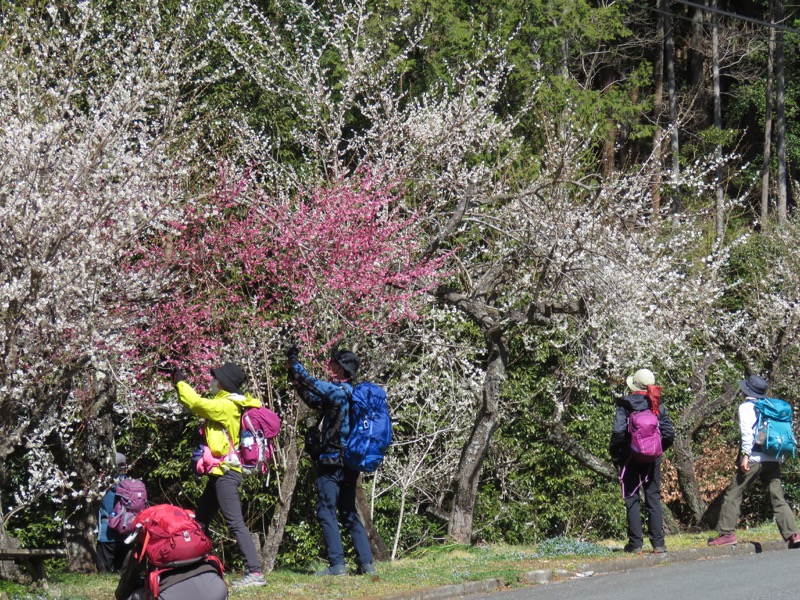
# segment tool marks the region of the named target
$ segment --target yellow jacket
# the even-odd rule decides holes
[[[198,394],[185,380],[177,383],[178,401],[194,414],[205,419],[205,441],[214,457],[226,457],[230,451],[238,447],[240,440],[240,421],[243,410],[247,408],[260,407],[262,402],[248,394],[243,395],[233,394],[223,390],[211,398],[205,398]],[[223,475],[225,471],[220,467],[215,467],[210,473],[214,475]],[[241,472],[239,467],[232,465],[228,467]]]

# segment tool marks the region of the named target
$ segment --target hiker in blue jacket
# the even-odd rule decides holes
[[[345,575],[346,571],[341,535],[337,518],[337,512],[343,524],[350,534],[359,562],[356,574],[375,574],[369,541],[356,508],[356,488],[359,472],[343,467],[342,456],[342,447],[349,434],[349,402],[353,388],[352,381],[360,364],[360,359],[348,349],[334,350],[328,363],[331,381],[325,381],[312,377],[298,360],[298,348],[291,347],[286,351],[288,376],[289,381],[304,403],[314,410],[322,413],[321,427],[306,438],[306,450],[317,465],[317,514],[327,548],[329,567],[314,574],[319,575]]]
[[[113,511],[116,497],[116,484],[123,479],[128,477],[127,472],[127,457],[123,454],[116,451],[116,476],[114,484],[103,497],[98,514],[98,533],[96,550],[97,560],[97,567],[99,572],[118,572],[122,568],[124,560],[128,552],[128,548],[124,541],[125,536],[108,527],[109,517]]]
[[[649,369],[639,369],[625,380],[631,393],[618,399],[611,436],[610,451],[613,464],[619,470],[626,510],[628,542],[623,551],[638,554],[642,554],[643,538],[642,521],[640,509],[640,488],[644,491],[645,506],[648,516],[649,538],[655,554],[666,553],[660,492],[660,467],[664,456],[659,456],[650,462],[639,462],[631,457],[630,443],[631,439],[628,429],[630,415],[635,412],[649,410],[657,412],[662,451],[667,450],[674,441],[675,434],[673,425],[659,399],[654,401],[648,394],[648,386],[655,386],[655,376]]]

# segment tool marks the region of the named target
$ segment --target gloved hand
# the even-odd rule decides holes
[[[176,368],[172,373],[171,377],[172,381],[172,382],[175,386],[179,381],[183,381],[185,379],[183,371],[179,368]]]
[[[286,349],[285,353],[287,360],[286,365],[289,370],[294,364],[298,362],[299,350],[294,344]]]

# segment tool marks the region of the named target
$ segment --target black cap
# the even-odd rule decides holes
[[[240,386],[245,382],[245,376],[243,371],[234,363],[228,362],[221,366],[211,369],[211,373],[219,383],[222,389],[230,393],[242,394]]]
[[[355,377],[361,362],[359,358],[351,351],[347,349],[337,350],[339,349],[333,351],[331,358],[341,366],[346,371],[350,378]]]

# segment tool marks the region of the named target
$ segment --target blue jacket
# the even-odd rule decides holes
[[[114,505],[116,500],[116,484],[121,480],[129,477],[126,475],[119,475],[116,479],[114,485],[107,491],[102,500],[98,516],[98,536],[97,541],[105,543],[114,542],[124,537],[115,531],[108,529],[108,519],[114,509]]]
[[[349,400],[352,395],[353,386],[348,382],[330,382],[314,378],[307,371],[300,362],[293,362],[289,367],[288,377],[290,382],[304,403],[313,410],[322,412],[322,419],[320,429],[320,451],[317,463],[323,465],[342,466],[342,450],[344,442],[348,439],[350,431],[349,414]]]

